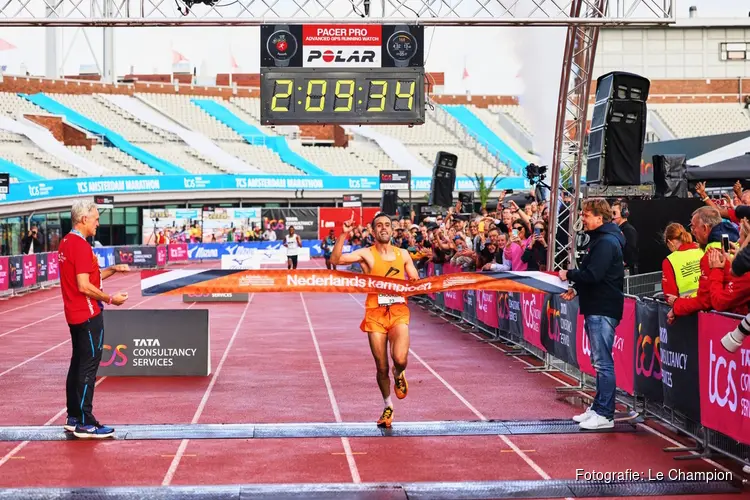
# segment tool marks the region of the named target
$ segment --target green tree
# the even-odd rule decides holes
[[[475,177],[474,181],[478,194],[482,209],[486,208],[486,205],[494,188],[499,181],[500,173],[497,173],[490,182],[486,181],[484,174],[479,174],[475,173]]]

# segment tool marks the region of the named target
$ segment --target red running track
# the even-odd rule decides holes
[[[724,466],[739,474],[731,464],[703,460],[675,461],[661,448],[678,444],[665,430],[649,422],[634,433],[566,435],[375,438],[143,441],[71,441],[0,443],[0,487],[207,485],[261,483],[395,482],[574,479],[578,468],[587,471],[712,471]],[[171,309],[206,307],[210,312],[213,375],[203,378],[99,378],[94,405],[96,415],[105,424],[209,423],[374,422],[383,408],[375,377],[375,367],[365,335],[358,328],[363,315],[362,296],[315,294],[255,294],[248,304],[183,304],[180,297],[140,297],[138,273],[105,281],[107,289],[128,289],[131,298],[124,308]],[[406,421],[567,418],[583,410],[582,400],[554,392],[563,382],[558,374],[529,373],[522,369],[530,361],[507,356],[497,347],[483,342],[412,305],[411,337],[412,345],[407,375],[411,387],[408,398],[395,401],[395,422]],[[64,381],[70,354],[67,328],[62,317],[58,287],[0,303],[0,387],[5,411],[0,412],[0,425],[62,425],[64,414]],[[80,471],[107,471],[92,474]]]

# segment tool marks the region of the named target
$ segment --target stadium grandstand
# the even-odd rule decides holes
[[[318,15],[280,0],[290,17],[263,1],[180,0],[165,10],[154,0],[94,0],[86,13],[64,0],[64,11],[38,0],[34,10],[12,0],[0,9],[0,374],[0,498],[482,498],[742,498],[750,494],[750,181],[750,10],[744,2],[619,0],[555,2],[458,0],[453,8],[426,0],[382,1],[383,17],[375,19],[376,2],[333,0]],[[619,282],[597,267],[581,286],[598,237],[586,217],[600,217],[617,235],[608,269],[622,273],[622,290],[596,288],[595,299],[622,310],[611,337],[597,345],[580,287]],[[90,272],[70,273],[71,237],[83,236],[95,261]],[[69,321],[71,296],[85,302],[83,324]],[[95,233],[84,235],[80,209],[99,215]],[[613,416],[599,416],[606,387],[615,391]],[[245,30],[241,66],[235,58],[238,37],[223,30]],[[381,120],[365,113],[380,99],[389,106]],[[152,50],[170,54],[170,65],[153,62]],[[331,33],[348,23],[355,27],[346,40]],[[323,27],[332,52],[311,34]]]

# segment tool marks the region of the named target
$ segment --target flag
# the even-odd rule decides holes
[[[469,74],[467,69],[465,66],[463,70],[463,75],[462,80],[465,80],[469,78]]]
[[[239,69],[239,65],[237,64],[236,60],[233,55],[233,54],[230,53],[230,62],[232,70],[234,70]]]
[[[7,40],[0,39],[0,51],[12,50],[16,48],[16,46],[15,46],[9,42],[5,41]]]
[[[178,52],[173,49],[172,51],[173,57],[173,65],[175,65],[182,61],[187,61],[187,60],[182,54]]]

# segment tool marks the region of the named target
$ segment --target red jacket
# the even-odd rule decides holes
[[[662,287],[664,295],[668,295],[679,296],[678,286],[677,288],[675,273],[671,262],[666,258],[664,258],[662,266],[662,271],[663,275],[662,280]],[[701,247],[696,243],[683,243],[677,251],[683,251],[693,249],[698,249]]]
[[[740,277],[732,276],[728,276],[723,269],[714,268],[710,270],[709,279],[710,295],[713,309],[720,312],[729,312],[744,315],[748,313],[748,302],[750,299],[750,274],[746,274]]]
[[[699,280],[699,285],[696,297],[683,297],[677,298],[673,305],[673,311],[676,316],[686,316],[701,311],[709,311],[713,309],[709,279],[709,276],[712,270],[709,265],[709,254],[707,253],[700,259],[700,266],[701,274]],[[727,259],[723,270],[724,276],[724,280],[730,281],[731,263]]]

